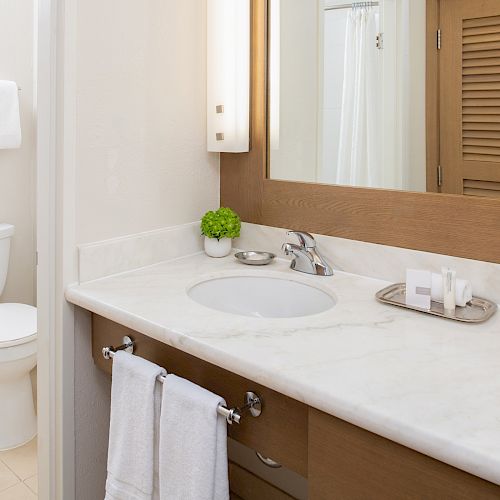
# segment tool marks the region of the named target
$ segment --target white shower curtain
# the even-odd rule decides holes
[[[336,184],[370,187],[383,187],[383,175],[381,161],[382,154],[381,113],[381,70],[379,62],[380,53],[376,46],[378,13],[374,7],[355,7],[349,14],[346,35],[344,79],[339,149]]]

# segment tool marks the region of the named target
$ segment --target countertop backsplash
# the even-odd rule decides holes
[[[500,305],[500,264],[479,261],[419,251],[321,235],[314,235],[322,254],[335,269],[354,274],[388,281],[396,283],[405,281],[406,269],[426,269],[436,272],[441,272],[441,267],[445,266],[456,270],[458,278],[470,280],[472,284],[474,296],[485,298]],[[271,251],[282,257],[281,245],[286,241],[294,242],[293,237],[286,236],[286,229],[243,223],[241,237],[235,243],[235,247],[247,250]]]
[[[404,282],[406,269],[428,269],[438,273],[445,266],[455,269],[459,278],[471,280],[474,296],[485,298],[500,304],[500,264],[472,260],[461,258],[322,235],[314,235],[322,254],[335,269],[362,276],[393,282]],[[191,223],[85,245],[79,246],[79,282],[82,283],[202,252],[203,245],[198,221]],[[234,247],[245,250],[273,251],[278,257],[285,257],[280,248],[285,241],[293,241],[293,237],[288,237],[285,229],[246,223],[242,223],[241,237],[234,241]]]

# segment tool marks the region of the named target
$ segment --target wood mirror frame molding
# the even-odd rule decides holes
[[[284,228],[293,228],[319,234],[493,262],[500,263],[500,202],[493,199],[431,193],[419,193],[273,180],[267,178],[268,147],[267,118],[267,0],[251,0],[252,37],[251,108],[251,151],[244,154],[221,154],[221,205],[230,207],[237,211],[245,222]],[[438,135],[438,91],[427,96],[427,120],[428,162],[437,162],[439,146]],[[428,47],[434,45],[438,20],[438,0],[427,0],[427,26]],[[437,57],[436,51],[427,49],[427,85],[437,85]]]

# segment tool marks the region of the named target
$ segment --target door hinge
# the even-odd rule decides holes
[[[437,49],[439,50],[441,49],[442,39],[441,29],[438,29],[437,32]]]
[[[443,182],[443,171],[441,166],[440,164],[437,168],[437,183],[438,187],[441,187]]]

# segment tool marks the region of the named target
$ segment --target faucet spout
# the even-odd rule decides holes
[[[288,256],[293,254],[294,258],[291,263],[291,269],[309,274],[324,276],[329,276],[333,275],[333,270],[323,257],[319,253],[316,247],[316,243],[313,237],[308,233],[297,232],[295,231],[289,233],[297,236],[301,244],[297,245],[292,243],[284,243],[282,247],[283,252]]]
[[[291,243],[285,243],[282,245],[282,249],[285,254],[285,255],[289,256],[290,255],[295,255],[299,254],[302,250],[302,249],[303,248],[298,245]]]

